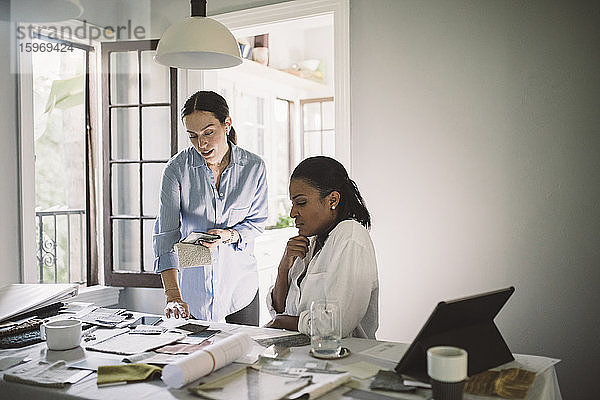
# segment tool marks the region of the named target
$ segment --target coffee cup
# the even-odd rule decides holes
[[[456,347],[448,346],[438,346],[427,349],[427,368],[428,374],[431,379],[432,391],[433,400],[461,400],[463,397],[463,392],[465,381],[467,377],[467,354],[466,350]]]
[[[79,346],[81,339],[82,327],[81,320],[65,319],[45,323],[40,326],[40,332],[42,340],[46,340],[48,349],[53,350],[65,350],[74,348]]]

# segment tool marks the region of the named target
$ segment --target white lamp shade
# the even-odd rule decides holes
[[[218,69],[236,66],[242,63],[239,46],[236,39],[224,25],[207,17],[189,17],[169,27],[163,35],[158,44],[155,61],[166,66],[189,69]]]

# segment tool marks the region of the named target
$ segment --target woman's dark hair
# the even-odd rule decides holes
[[[181,111],[181,116],[182,120],[186,116],[191,114],[196,111],[203,111],[212,112],[222,125],[229,114],[229,108],[225,99],[220,95],[212,91],[198,91],[187,99]],[[237,145],[237,136],[233,127],[231,127],[227,136],[228,140]]]
[[[324,156],[314,156],[306,159],[299,163],[293,172],[290,179],[302,179],[318,190],[322,198],[335,191],[340,192],[340,201],[338,207],[338,222],[348,219],[355,219],[369,230],[371,223],[371,218],[364,201],[355,182],[349,178],[347,171],[341,163],[332,158]]]

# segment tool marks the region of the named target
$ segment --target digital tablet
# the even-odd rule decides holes
[[[438,304],[394,370],[399,374],[404,375],[426,382],[430,380],[427,375],[427,359],[426,352],[428,348],[441,345],[453,346],[465,349],[468,353],[468,375],[472,376],[478,373],[514,360],[513,356],[493,320],[515,290],[513,286],[499,290],[480,294],[447,302],[443,301]]]

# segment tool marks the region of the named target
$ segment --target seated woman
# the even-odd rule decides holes
[[[294,219],[300,235],[290,238],[278,268],[277,280],[267,296],[267,305],[274,319],[265,326],[299,331],[310,336],[310,306],[312,301],[323,300],[337,300],[340,306],[342,330],[342,336],[373,338],[378,327],[378,275],[374,248],[367,230],[370,226],[370,217],[356,184],[350,179],[343,165],[332,158],[319,156],[305,159],[295,169],[291,176],[289,189],[292,205],[290,216]]]

